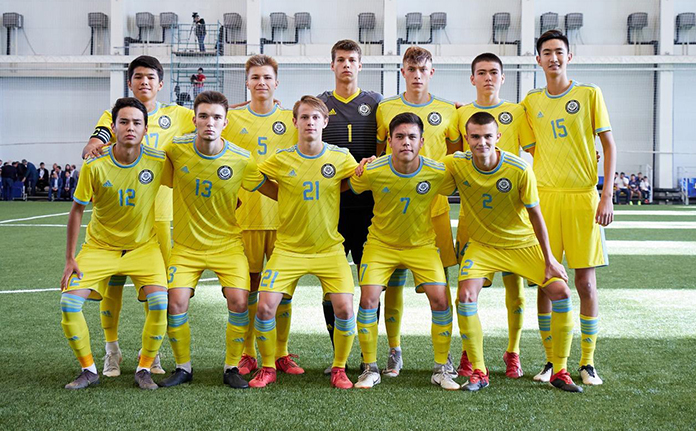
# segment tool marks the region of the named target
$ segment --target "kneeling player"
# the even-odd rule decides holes
[[[298,142],[296,146],[281,150],[259,165],[259,169],[270,178],[279,182],[278,203],[280,221],[275,248],[262,276],[255,325],[257,340],[263,366],[249,384],[253,387],[263,387],[276,381],[276,311],[282,299],[293,296],[297,280],[307,273],[319,277],[325,298],[331,299],[336,317],[334,344],[334,358],[331,374],[331,386],[346,389],[354,386],[345,374],[345,366],[355,335],[355,320],[353,312],[353,283],[352,274],[343,250],[343,238],[337,231],[341,182],[353,174],[357,164],[348,150],[322,142],[322,132],[328,122],[328,109],[322,101],[312,96],[304,96],[293,107],[293,122],[298,131]]]
[[[452,326],[452,311],[449,304],[446,279],[435,242],[435,233],[430,215],[431,204],[448,177],[443,164],[418,155],[423,143],[423,123],[417,115],[412,113],[400,113],[392,119],[389,126],[389,143],[392,150],[391,155],[381,157],[368,165],[362,175],[352,177],[349,183],[354,192],[372,191],[375,201],[374,214],[359,271],[361,294],[358,322],[359,339],[365,364],[364,369],[356,384],[357,388],[370,388],[381,381],[379,369],[376,362],[376,353],[378,333],[377,322],[377,310],[380,294],[386,287],[391,275],[396,268],[402,267],[412,270],[417,290],[427,294],[432,312],[431,334],[435,356],[435,365],[430,382],[450,390],[458,390],[459,386],[445,368],[450,347]]]
[[[221,138],[220,134],[227,124],[228,101],[221,92],[207,91],[199,94],[194,103],[196,133],[177,138],[165,147],[170,163],[164,182],[174,188],[174,246],[169,267],[169,296],[168,333],[176,362],[174,373],[161,382],[161,386],[174,386],[192,380],[190,346],[191,334],[188,319],[189,301],[204,270],[209,269],[216,273],[222,287],[222,292],[227,301],[228,315],[226,334],[226,353],[223,382],[233,388],[248,388],[248,383],[241,377],[238,367],[244,344],[244,339],[249,323],[247,304],[249,291],[249,272],[241,238],[241,229],[236,220],[235,209],[240,188],[250,191],[258,190],[270,197],[275,197],[276,187],[261,174],[249,152]]]
[[[566,369],[572,338],[572,308],[565,269],[557,261],[551,252],[544,220],[538,205],[538,194],[534,174],[528,165],[518,157],[498,149],[495,145],[500,138],[496,121],[490,113],[480,112],[471,116],[466,124],[466,138],[471,150],[464,153],[458,152],[445,158],[446,169],[454,178],[461,197],[460,224],[464,224],[471,239],[465,247],[459,274],[458,321],[461,335],[474,369],[469,381],[463,386],[463,390],[476,391],[489,385],[489,375],[483,356],[483,335],[477,311],[477,299],[486,277],[493,272],[505,271],[515,273],[537,284],[552,301],[551,333],[554,338],[552,386],[566,391],[582,392],[581,388],[575,385]]]
[[[90,348],[89,332],[82,310],[85,299],[102,300],[104,281],[115,275],[130,276],[136,286],[142,286],[138,291],[138,300],[147,303],[149,308],[142,334],[142,350],[135,376],[136,383],[143,389],[157,389],[151,377],[150,369],[160,347],[166,331],[167,294],[164,261],[155,236],[154,223],[154,205],[166,162],[164,152],[146,147],[140,143],[147,130],[148,112],[141,102],[134,98],[118,99],[112,110],[112,129],[117,141],[99,157],[88,159],[83,165],[69,220],[65,270],[61,282],[63,293],[61,297],[62,325],[66,337],[82,367],[82,372],[78,378],[66,385],[66,389],[81,389],[99,382],[97,371]],[[78,235],[84,210],[91,200],[93,205],[93,214],[87,228],[86,240],[78,256],[74,257]]]

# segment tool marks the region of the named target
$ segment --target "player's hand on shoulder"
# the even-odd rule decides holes
[[[610,197],[604,198],[604,195],[600,200],[597,210],[596,215],[596,221],[599,225],[603,226],[607,226],[613,222],[614,216],[614,212],[613,203]]]
[[[96,143],[88,143],[83,151],[83,158],[90,158],[88,157],[97,158],[103,154],[103,149],[110,144],[105,144],[101,142]]]
[[[565,267],[558,262],[552,255],[550,260],[547,264],[545,271],[545,280],[548,280],[552,278],[560,278],[567,282],[568,282],[568,276],[566,272]]]
[[[363,158],[359,163],[355,170],[355,172],[356,176],[360,177],[363,173],[364,171],[364,167],[368,164],[374,161],[378,157],[374,156],[372,156],[368,158]]]
[[[78,274],[81,278],[82,274],[78,265],[74,258],[67,261],[65,267],[63,275],[61,281],[61,291],[67,289],[69,280],[72,274]]]

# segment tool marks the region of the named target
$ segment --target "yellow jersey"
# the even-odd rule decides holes
[[[453,185],[445,185],[446,180],[453,181],[446,174],[444,164],[419,155],[420,164],[417,170],[410,174],[401,174],[393,168],[391,155],[384,155],[366,166],[362,176],[353,175],[348,182],[351,188],[356,194],[371,190],[375,200],[374,213],[367,238],[369,243],[373,242],[395,248],[409,248],[435,244],[436,235],[433,226],[430,211],[432,203],[442,188],[451,189]]]
[[[258,164],[262,163],[279,149],[288,148],[297,143],[297,130],[293,125],[291,110],[282,109],[279,105],[275,105],[270,113],[262,115],[254,113],[249,105],[228,111],[227,116],[229,123],[222,133],[223,138],[248,151]],[[241,188],[239,195],[242,205],[236,210],[236,217],[243,230],[277,230],[279,222],[277,202],[259,193],[252,193]]]
[[[474,163],[471,151],[455,153],[446,157],[444,161],[448,174],[452,176],[461,197],[459,229],[466,229],[470,239],[488,246],[511,249],[528,247],[538,243],[526,209],[537,206],[539,201],[535,177],[529,165],[520,158],[510,153],[496,149],[499,153],[499,163],[492,171],[481,171]]]
[[[598,180],[598,174],[595,147],[595,138],[597,134],[611,130],[608,114],[601,90],[596,86],[582,84],[572,81],[569,89],[561,95],[555,96],[549,95],[545,88],[531,90],[522,102],[536,138],[534,149],[534,170],[538,178],[540,190],[594,189]]]
[[[91,200],[93,205],[93,213],[87,228],[85,243],[107,250],[132,250],[141,246],[154,239],[154,208],[156,196],[162,182],[166,159],[164,152],[141,145],[140,154],[136,161],[129,165],[121,165],[113,155],[111,146],[104,149],[104,153],[96,158],[89,158],[83,163],[78,184],[73,196],[74,201],[82,205],[87,205]]]
[[[496,105],[488,107],[481,106],[473,102],[458,108],[459,126],[460,133],[464,137],[466,134],[466,123],[472,115],[478,112],[487,112],[494,116],[498,124],[499,130],[501,137],[497,145],[501,150],[518,155],[520,147],[525,151],[534,147],[535,141],[534,134],[527,120],[525,110],[522,105],[503,100]],[[464,139],[464,151],[469,149],[468,143]]]
[[[287,254],[316,254],[343,253],[343,238],[338,232],[340,190],[341,180],[352,176],[357,165],[356,161],[347,149],[324,143],[322,151],[314,156],[308,156],[301,153],[297,145],[284,149],[278,150],[275,154],[259,165],[259,170],[279,184],[278,203],[280,224],[278,228],[274,253]]]
[[[163,104],[157,101],[155,110],[148,113],[148,130],[143,139],[143,144],[154,149],[162,149],[165,144],[171,141],[174,137],[190,133],[196,129],[193,122],[194,114],[193,110],[174,104]],[[155,210],[155,221],[172,221],[172,190],[167,187],[162,187],[157,198]],[[116,141],[111,131],[112,118],[111,111],[106,110],[102,115],[97,124],[101,137],[112,143]]]
[[[165,175],[164,184],[173,186],[174,216],[173,240],[176,246],[199,252],[213,249],[217,251],[241,246],[241,228],[237,222],[235,214],[239,187],[255,192],[267,179],[260,173],[254,160],[247,151],[227,141],[223,141],[223,147],[220,153],[210,156],[200,153],[195,146],[196,134],[191,134],[175,138],[165,149],[168,155],[169,165]]]
[[[389,124],[396,115],[406,112],[412,112],[420,117],[424,125],[424,144],[419,153],[423,156],[440,162],[447,155],[447,141],[458,142],[461,138],[458,125],[458,115],[454,103],[432,96],[429,102],[422,104],[412,104],[406,101],[403,94],[382,100],[378,106],[376,115],[377,121],[377,140],[381,143],[386,142],[389,132]],[[433,202],[431,213],[432,217],[449,212],[449,205],[446,196],[439,196]],[[391,148],[387,144],[386,153],[391,154]]]

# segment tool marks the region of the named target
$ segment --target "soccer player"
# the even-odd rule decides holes
[[[156,389],[157,385],[152,381],[150,369],[160,347],[166,331],[166,313],[167,303],[165,266],[154,232],[154,204],[161,182],[166,161],[164,152],[141,145],[143,136],[147,131],[148,118],[145,106],[135,98],[118,99],[112,110],[113,123],[111,128],[117,142],[105,150],[102,156],[88,159],[83,165],[68,223],[65,270],[61,282],[62,327],[70,345],[82,367],[79,377],[67,385],[66,389],[81,389],[100,382],[90,347],[89,331],[82,310],[85,300],[101,300],[104,294],[104,281],[116,274],[130,276],[138,288],[138,300],[147,302],[149,309],[142,332],[142,348],[135,376],[136,383],[143,389]],[[75,259],[76,245],[84,209],[92,201],[93,213],[87,228],[86,239],[79,254]]]
[[[378,124],[377,137],[379,143],[377,154],[381,154],[387,139],[390,121],[399,113],[412,112],[420,117],[424,125],[424,144],[420,154],[436,161],[444,159],[445,155],[462,149],[461,137],[458,126],[458,118],[455,104],[436,97],[429,93],[429,83],[434,73],[431,53],[424,48],[412,46],[404,53],[401,73],[406,83],[406,91],[400,95],[385,99],[379,104],[376,115]],[[407,273],[403,270],[397,270],[385,294],[385,323],[387,331],[390,351],[387,367],[384,371],[386,376],[394,377],[398,375],[403,363],[400,342],[400,330],[403,311],[403,288]],[[436,235],[436,245],[439,250],[443,269],[457,264],[449,217],[449,205],[446,196],[438,196],[433,202],[431,214]],[[451,371],[456,374],[456,370],[452,367]],[[387,154],[392,151],[387,147]]]
[[[347,148],[356,160],[362,160],[378,154],[376,138],[377,128],[376,115],[377,107],[382,98],[379,93],[363,90],[358,87],[358,76],[362,68],[360,45],[351,40],[339,40],[331,49],[332,62],[331,67],[335,77],[335,89],[321,94],[317,97],[324,102],[329,110],[329,122],[322,135],[325,142],[340,147]],[[343,244],[346,255],[350,252],[354,263],[359,269],[373,211],[374,203],[371,192],[367,191],[357,196],[349,190],[342,193],[338,226],[338,231],[344,238]],[[331,302],[327,300],[322,303],[328,330],[333,343],[333,331],[335,319]],[[330,374],[331,366],[324,373]]]
[[[435,365],[430,382],[449,390],[456,390],[460,388],[446,369],[452,330],[452,311],[449,301],[447,282],[435,242],[435,235],[430,216],[432,202],[447,178],[443,164],[418,155],[423,143],[423,123],[417,115],[412,113],[400,113],[392,119],[389,126],[389,142],[391,154],[379,158],[368,165],[361,176],[354,175],[348,182],[354,192],[372,191],[375,199],[375,214],[372,220],[362,262],[359,268],[359,281],[361,288],[360,306],[357,319],[359,338],[365,366],[355,386],[359,388],[370,388],[381,382],[376,351],[378,334],[377,327],[377,306],[380,294],[387,285],[389,278],[396,268],[405,267],[413,272],[417,291],[427,295],[432,312],[431,334],[435,357]]]
[[[337,230],[341,181],[351,176],[358,165],[347,150],[322,142],[322,131],[327,125],[329,112],[325,104],[313,96],[304,96],[293,106],[293,123],[298,131],[298,142],[295,146],[278,151],[258,167],[262,172],[279,183],[278,200],[280,224],[278,228],[276,246],[261,279],[255,328],[263,365],[248,385],[255,387],[263,387],[276,381],[276,310],[283,298],[292,297],[299,277],[311,273],[319,278],[324,296],[332,301],[336,318],[334,344],[334,358],[331,375],[331,386],[345,389],[353,387],[345,372],[345,366],[355,335],[355,320],[353,312],[353,283],[352,274],[342,247],[343,239]]]
[[[223,131],[222,137],[248,151],[258,165],[280,149],[289,148],[297,142],[297,131],[292,125],[292,111],[284,109],[274,102],[273,97],[279,83],[277,78],[278,66],[274,59],[265,55],[253,55],[247,61],[245,67],[247,80],[246,85],[251,95],[251,100],[248,105],[229,110],[227,114],[228,125]],[[259,282],[265,259],[270,259],[274,247],[278,225],[278,203],[258,193],[251,193],[241,188],[239,195],[242,205],[237,209],[236,216],[242,230],[242,239],[250,270],[249,314],[255,317],[258,300]],[[291,374],[301,374],[305,371],[298,366],[288,351],[288,339],[292,314],[291,299],[281,300],[276,318],[278,338],[276,369]],[[242,375],[255,371],[257,367],[254,327],[250,326],[245,336],[244,350],[239,366],[239,370]]]
[[[543,216],[540,209],[534,173],[521,158],[495,147],[501,136],[495,118],[487,112],[479,112],[472,115],[466,123],[466,138],[471,151],[459,152],[444,158],[448,173],[452,175],[461,197],[459,223],[465,225],[469,236],[460,268],[458,298],[458,322],[462,338],[474,369],[469,381],[463,386],[463,390],[476,391],[488,386],[490,377],[483,358],[483,336],[477,308],[478,296],[489,274],[500,271],[513,272],[536,283],[553,302],[550,326],[555,341],[553,348],[553,374],[550,380],[553,386],[565,391],[582,392],[582,388],[575,385],[566,369],[572,338],[572,307],[565,269],[552,255]]]
[[[136,58],[129,65],[127,73],[128,79],[127,83],[133,94],[147,108],[149,124],[148,133],[144,134],[143,144],[150,148],[161,149],[162,143],[171,141],[173,137],[183,135],[194,131],[193,118],[193,111],[175,104],[162,104],[157,101],[157,95],[163,86],[164,70],[159,61],[153,57],[144,55]],[[122,301],[122,292],[127,277],[118,275],[104,282],[103,299],[100,303],[100,316],[106,344],[103,374],[109,377],[120,376],[120,364],[122,355],[118,342],[118,327]],[[172,190],[163,186],[157,196],[155,208],[155,231],[166,267],[170,258],[171,248]],[[83,157],[88,156],[98,157],[107,144],[113,143],[115,138],[109,129],[112,119],[110,111],[105,111],[100,118],[93,134],[83,152]],[[153,374],[165,374],[160,364],[158,355],[152,367]],[[145,309],[147,313],[147,303]]]
[[[602,381],[593,365],[598,329],[598,302],[595,267],[609,265],[603,229],[613,221],[612,187],[604,187],[600,199],[596,189],[598,178],[595,138],[599,136],[604,155],[604,173],[615,172],[616,150],[608,115],[601,90],[597,87],[568,80],[567,65],[572,59],[567,38],[556,29],[542,34],[537,43],[537,62],[544,69],[547,87],[530,91],[522,102],[536,138],[536,143],[533,147],[534,168],[539,184],[540,206],[548,227],[551,249],[557,260],[561,261],[564,253],[569,267],[575,270],[575,285],[580,298],[581,346],[580,375],[585,385],[600,385]],[[552,347],[556,340],[549,331],[549,320],[552,307],[544,290],[538,296],[538,315],[539,327],[548,362],[534,380],[548,381],[551,367],[556,368],[552,360]]]
[[[196,133],[174,138],[173,142],[165,146],[170,165],[163,182],[174,187],[174,246],[168,271],[169,281],[168,334],[176,362],[176,369],[169,377],[160,382],[160,386],[168,387],[191,381],[193,377],[191,362],[191,333],[188,317],[189,301],[204,270],[209,268],[218,276],[228,308],[228,322],[226,328],[226,353],[223,382],[233,388],[248,388],[248,383],[241,377],[238,367],[249,322],[248,308],[249,278],[248,262],[244,254],[240,227],[235,217],[238,190],[243,188],[250,192],[257,191],[274,197],[277,189],[273,183],[267,183],[249,152],[221,138],[221,133],[227,124],[228,101],[222,93],[207,90],[199,94],[194,103]]]
[[[494,53],[482,53],[474,59],[471,66],[471,82],[476,88],[476,101],[458,108],[459,120],[459,128],[462,135],[466,134],[466,122],[475,112],[487,112],[497,118],[501,135],[497,146],[502,150],[518,156],[520,148],[528,148],[534,145],[534,136],[527,121],[524,109],[521,105],[500,99],[500,90],[505,80],[502,62]],[[509,340],[503,359],[506,365],[506,376],[510,378],[520,378],[523,374],[519,357],[519,350],[525,304],[523,279],[516,274],[503,272],[503,281],[505,288]],[[457,230],[456,249],[459,264],[463,252],[462,248],[468,241],[468,235],[464,225],[460,225]],[[458,371],[461,376],[470,376],[473,371],[465,350],[463,350]]]

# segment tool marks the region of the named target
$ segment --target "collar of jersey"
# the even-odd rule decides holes
[[[296,149],[299,156],[303,158],[310,159],[315,159],[321,156],[325,153],[327,146],[326,142],[322,142],[323,146],[323,147],[320,153],[316,155],[312,156],[306,155],[301,152],[298,145],[296,143]]]
[[[474,157],[472,157],[471,162],[475,170],[480,173],[484,175],[490,175],[496,173],[501,167],[503,162],[504,152],[500,151],[498,147],[495,147],[495,150],[499,152],[500,156],[499,157],[499,161],[497,165],[493,170],[489,171],[483,171],[479,169],[476,165],[474,161]]]
[[[357,91],[353,94],[347,98],[344,98],[337,94],[335,90],[333,92],[333,96],[339,101],[345,104],[349,103],[350,102],[354,99],[361,93],[361,89],[357,87]]]
[[[501,99],[501,101],[497,104],[493,106],[484,106],[478,105],[475,101],[471,103],[478,109],[494,109],[500,107],[503,103],[507,102],[505,100]]]
[[[571,84],[569,88],[566,91],[559,95],[550,95],[548,92],[548,88],[546,87],[544,88],[544,92],[546,96],[552,99],[555,99],[560,98],[566,95],[573,89],[575,85],[575,81],[571,79]]]
[[[191,143],[196,154],[202,158],[212,160],[212,159],[216,159],[222,156],[226,151],[228,146],[227,145],[227,140],[226,142],[223,138],[223,148],[218,154],[211,156],[206,155],[201,153],[197,148],[195,144],[195,138],[194,138]]]
[[[154,110],[153,111],[148,113],[148,117],[153,115],[157,113],[161,105],[161,103],[160,102],[156,102],[156,106]]]
[[[432,103],[433,102],[435,98],[431,93],[430,97],[429,101],[422,104],[413,104],[409,102],[404,98],[405,92],[400,95],[401,100],[404,104],[411,107],[423,107],[428,105]]]
[[[251,109],[250,104],[246,106],[248,110],[252,115],[259,117],[267,117],[273,114],[277,110],[278,106],[277,104],[274,104],[272,111],[266,114],[260,114],[255,112]]]
[[[119,163],[116,159],[113,154],[113,151],[109,151],[109,155],[111,159],[115,165],[121,168],[130,168],[134,166],[139,162],[142,157],[143,153],[143,146],[141,143],[140,148],[140,153],[137,158],[134,162],[128,165],[124,165]]]
[[[419,166],[417,170],[410,174],[402,174],[395,170],[392,163],[392,155],[388,155],[388,163],[393,173],[399,177],[405,178],[409,178],[413,177],[418,174],[421,170],[423,166],[423,156],[419,156],[419,162],[420,162]]]

